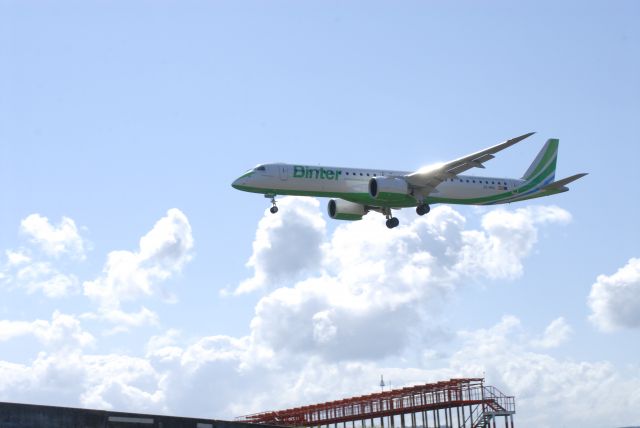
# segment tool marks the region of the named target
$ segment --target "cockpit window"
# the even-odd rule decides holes
[[[256,171],[265,171],[266,169],[267,168],[263,165],[259,165],[253,169]]]

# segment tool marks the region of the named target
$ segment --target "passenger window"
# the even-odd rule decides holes
[[[363,173],[360,173],[360,176],[363,176]]]
[[[365,175],[370,176],[370,174],[368,173]]]

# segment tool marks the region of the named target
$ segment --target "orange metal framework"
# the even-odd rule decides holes
[[[515,414],[515,400],[513,396],[506,396],[495,387],[485,386],[483,378],[458,378],[435,383],[430,383],[329,402],[284,410],[264,412],[245,416],[237,419],[250,423],[305,427],[316,427],[343,424],[343,428],[347,428],[347,422],[351,422],[351,428],[356,428],[356,421],[361,428],[384,427],[386,422],[387,426],[393,428],[397,425],[403,427],[439,427],[443,424],[448,427],[469,427],[474,428],[496,426],[496,417],[504,417],[505,428],[513,427],[513,414]]]

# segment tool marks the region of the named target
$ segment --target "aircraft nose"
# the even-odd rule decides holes
[[[246,183],[246,178],[244,177],[240,177],[238,178],[232,182],[232,187],[240,190],[241,186],[245,185]]]

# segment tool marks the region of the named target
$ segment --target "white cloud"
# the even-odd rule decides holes
[[[29,294],[41,292],[46,296],[52,298],[64,297],[79,292],[79,282],[75,275],[61,272],[49,258],[54,257],[56,262],[63,255],[79,261],[86,259],[87,243],[80,235],[74,221],[64,216],[58,226],[52,225],[47,218],[36,214],[32,214],[22,220],[20,227],[21,233],[26,236],[31,244],[18,250],[5,250],[7,262],[1,267],[0,278],[4,284],[26,289]],[[36,248],[44,254],[44,261],[41,253]]]
[[[533,340],[532,345],[536,347],[545,348],[554,348],[559,346],[563,343],[567,341],[573,330],[569,324],[565,321],[563,317],[559,317],[551,322],[547,327],[542,337]]]
[[[210,417],[229,418],[262,410],[283,408],[372,392],[382,372],[389,386],[394,388],[456,377],[474,377],[486,374],[487,384],[498,386],[506,394],[516,396],[518,408],[517,423],[524,426],[582,426],[586,428],[622,425],[640,417],[640,374],[636,368],[625,374],[607,362],[576,361],[556,358],[533,350],[531,336],[525,332],[519,318],[507,316],[490,328],[459,332],[461,343],[441,368],[427,369],[419,363],[408,369],[406,363],[388,365],[381,361],[328,361],[320,355],[290,355],[278,365],[266,356],[255,359],[256,348],[251,337],[237,338],[222,336],[203,337],[183,347],[180,343],[182,335],[174,329],[149,339],[146,358],[112,354],[86,355],[79,351],[40,353],[31,364],[16,364],[0,361],[0,399],[7,399],[132,411],[175,413]]]
[[[323,250],[314,254],[313,268],[305,271],[306,280],[296,275],[284,276],[281,268],[271,278],[269,262],[283,252],[268,245],[269,240],[282,231],[272,228],[271,217],[259,224],[251,262],[255,272],[253,277],[239,286],[257,282],[263,284],[279,283],[284,285],[267,294],[259,301],[251,324],[253,337],[262,346],[284,352],[324,356],[328,361],[374,359],[396,354],[417,337],[446,336],[445,328],[438,324],[438,311],[444,299],[457,288],[470,280],[501,278],[509,279],[521,274],[523,260],[530,252],[537,239],[537,228],[547,223],[564,223],[571,217],[566,211],[553,207],[531,207],[513,211],[495,210],[483,216],[481,230],[466,229],[466,219],[451,207],[439,206],[425,217],[405,216],[400,227],[389,231],[379,216],[369,215],[361,221],[341,224],[330,237],[325,239],[326,231],[318,207],[294,198],[284,198],[288,205],[280,211],[298,220],[297,228],[312,229],[314,246]],[[287,244],[299,250],[286,253],[286,265],[295,267],[287,272],[300,272],[295,266],[308,265],[306,251],[309,234],[299,242],[291,235]],[[409,325],[430,325],[429,329],[408,329]]]
[[[16,251],[6,250],[5,252],[7,259],[7,264],[10,266],[16,266],[27,263],[31,261],[31,257],[23,251]]]
[[[75,275],[61,273],[53,267],[51,263],[47,262],[33,262],[17,270],[14,276],[14,281],[20,286],[25,288],[29,294],[40,291],[46,296],[52,298],[58,298],[79,292],[79,282]]]
[[[491,278],[517,278],[522,274],[523,268],[522,261],[530,252],[538,237],[538,226],[547,223],[567,224],[571,219],[571,214],[560,208],[552,206],[532,206],[513,210],[499,209],[490,211],[482,217],[482,230],[471,230],[463,232],[463,243],[457,269],[468,274],[478,274],[487,276]]]
[[[604,331],[611,331],[621,328],[640,328],[640,258],[631,258],[628,263],[611,276],[600,275],[592,286],[588,301],[592,313],[589,318],[597,327]]]
[[[52,225],[47,218],[37,214],[32,214],[21,221],[21,232],[28,236],[31,242],[40,247],[44,252],[50,256],[57,257],[63,254],[67,254],[81,260],[85,259],[86,244],[80,235],[74,221],[67,217],[63,217],[57,226]]]
[[[577,361],[552,357],[539,350],[561,345],[572,331],[562,316],[552,321],[541,334],[529,334],[516,316],[506,316],[493,327],[457,333],[456,339],[442,325],[438,309],[448,296],[473,278],[479,281],[497,278],[510,279],[522,274],[522,262],[535,246],[539,230],[547,224],[567,222],[570,216],[557,208],[534,208],[485,214],[478,230],[467,227],[465,218],[450,207],[439,207],[423,218],[404,217],[401,227],[388,231],[379,217],[371,216],[360,222],[340,224],[333,234],[328,234],[316,203],[298,205],[297,199],[286,200],[289,218],[296,218],[298,230],[311,229],[299,240],[321,249],[311,258],[303,254],[295,233],[271,246],[273,234],[286,234],[285,227],[269,220],[261,223],[251,263],[254,285],[243,291],[263,289],[246,337],[216,335],[188,339],[187,334],[172,329],[147,341],[144,358],[118,354],[86,355],[81,349],[39,354],[31,363],[19,364],[0,361],[0,399],[128,410],[171,413],[222,418],[373,392],[382,372],[391,387],[486,373],[489,384],[494,384],[518,400],[517,424],[533,426],[597,426],[627,423],[640,416],[640,373],[632,368],[621,371],[608,362]],[[193,241],[187,221],[167,215],[135,252],[118,252],[106,263],[104,275],[85,284],[85,289],[102,307],[101,317],[112,315],[114,325],[152,323],[155,315],[144,307],[137,313],[123,312],[121,303],[156,293],[156,284],[177,272],[188,260]],[[55,315],[51,321],[5,325],[3,330],[8,338],[29,334],[39,338],[54,337]],[[515,264],[517,268],[504,268],[474,255],[482,251]],[[62,323],[65,337],[73,337],[72,321]]]
[[[278,215],[267,215],[260,220],[253,245],[253,253],[246,265],[254,269],[254,276],[240,284],[236,290],[236,294],[247,293],[271,285],[281,284],[285,281],[294,279],[301,274],[315,272],[320,266],[322,259],[322,244],[325,239],[326,224],[318,210],[319,204],[318,200],[309,198],[289,198],[280,199],[280,211]]]
[[[93,336],[88,332],[81,328],[80,322],[76,317],[55,311],[52,316],[51,321],[43,320],[37,320],[29,322],[23,321],[0,320],[0,342],[7,341],[14,338],[27,335],[32,335],[45,345],[54,345],[58,347],[64,345],[68,345],[84,347],[93,344],[95,340]]]
[[[149,411],[163,411],[164,393],[159,389],[162,377],[145,359],[116,354],[96,355],[85,355],[78,351],[66,351],[50,353],[41,352],[31,364],[18,364],[0,361],[0,399],[50,405],[69,405],[93,408],[112,409],[144,412]]]
[[[157,292],[159,283],[181,271],[183,267],[192,257],[193,240],[191,227],[186,216],[179,209],[170,209],[165,217],[161,218],[147,234],[140,239],[139,249],[135,252],[123,250],[109,253],[103,270],[104,274],[92,281],[84,281],[83,286],[85,295],[99,304],[102,317],[110,322],[134,325],[153,321],[158,318],[145,307],[135,314],[126,314],[121,309],[122,302],[135,300],[142,296],[150,296]]]
[[[620,426],[638,420],[640,414],[640,373],[638,369],[630,369],[630,373],[621,372],[608,362],[594,362],[555,358],[546,354],[535,352],[530,348],[532,342],[522,330],[520,321],[512,316],[507,316],[491,328],[459,333],[465,344],[450,358],[450,367],[456,375],[468,376],[486,373],[487,383],[497,385],[505,393],[516,396],[518,410],[517,419],[519,424],[527,426],[579,426],[583,427]]]

